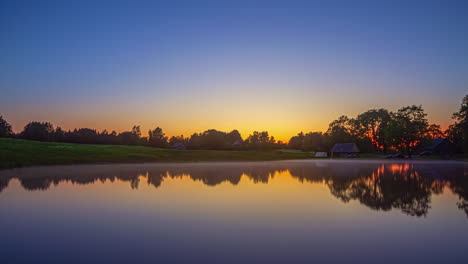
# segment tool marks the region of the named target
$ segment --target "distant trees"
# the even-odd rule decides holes
[[[245,141],[247,148],[252,149],[259,150],[263,150],[274,149],[276,145],[276,141],[273,136],[269,136],[269,134],[267,131],[257,132],[259,131],[255,131],[250,135],[249,135]]]
[[[11,137],[13,134],[11,125],[2,117],[4,116],[0,116],[0,137]]]
[[[293,136],[289,141],[287,145],[287,147],[294,149],[299,149],[305,151],[327,151],[328,146],[327,143],[328,138],[322,133],[320,132],[312,132],[305,134],[301,131],[297,136]]]
[[[73,139],[78,143],[96,144],[100,142],[99,135],[99,134],[95,129],[85,128],[81,128],[79,129],[75,129],[73,133],[66,136],[72,136]]]
[[[189,147],[190,139],[185,137],[182,135],[178,136],[172,136],[169,140],[169,146],[172,146],[178,143],[182,144],[187,147],[188,145]]]
[[[236,129],[228,133],[220,131],[213,129],[209,129],[200,134],[196,133],[191,136],[189,142],[189,148],[196,149],[226,150],[232,149],[234,142],[238,140],[242,140],[240,134]]]
[[[148,131],[148,137],[142,137],[140,126],[133,126],[131,130],[118,133],[114,131],[109,133],[106,129],[100,132],[95,129],[83,128],[65,131],[58,127],[54,129],[53,125],[48,122],[29,122],[20,133],[15,135],[10,125],[0,115],[0,137],[15,137],[32,140],[95,144],[109,144],[142,145],[157,147],[168,147],[180,142],[188,149],[229,150],[233,149],[248,150],[264,150],[279,149],[284,147],[306,151],[329,151],[335,143],[355,142],[362,152],[386,151],[398,151],[403,152],[410,156],[428,140],[447,137],[451,143],[455,144],[458,152],[468,153],[468,94],[463,99],[459,110],[453,114],[454,123],[444,132],[438,124],[429,124],[422,106],[407,106],[399,109],[395,112],[391,112],[385,109],[372,109],[359,114],[354,119],[344,115],[331,122],[325,133],[319,132],[299,133],[291,138],[287,144],[278,141],[266,131],[255,131],[244,140],[238,130],[225,132],[214,129],[210,129],[200,133],[195,133],[188,137],[181,135],[168,138],[160,127]]]
[[[311,150],[320,151],[328,151],[326,142],[326,138],[324,137],[323,133],[319,132],[311,132],[306,134],[305,133],[302,146],[302,150],[305,151],[313,151]]]
[[[162,129],[163,128],[157,127],[153,130],[149,130],[148,135],[148,144],[153,147],[157,147],[162,148],[167,146],[168,144],[168,139]]]
[[[233,130],[227,134],[227,137],[228,141],[232,144],[231,145],[235,143],[236,141],[238,142],[242,142],[242,138],[238,130]]]
[[[366,152],[396,150],[403,152],[410,156],[424,143],[431,139],[441,138],[446,135],[442,130],[439,125],[433,124],[429,125],[426,116],[427,116],[422,107],[413,105],[402,108],[393,113],[385,109],[372,109],[360,114],[355,118],[350,118],[347,116],[341,116],[337,119],[331,122],[326,133],[314,132],[305,134],[302,132],[291,138],[288,144],[288,148],[299,149],[306,151],[328,151],[335,143],[356,142],[362,152]],[[461,129],[457,126],[453,126],[453,137],[461,137]]]
[[[302,131],[295,136],[291,137],[288,143],[288,147],[292,149],[302,149],[302,147],[304,143],[304,134]]]
[[[54,139],[54,135],[55,131],[52,124],[48,122],[30,122],[25,126],[23,130],[20,134],[19,137],[24,139],[42,141],[53,141]]]
[[[132,130],[119,133],[117,137],[118,139],[119,144],[126,145],[139,145],[140,141],[141,134],[140,127],[138,126],[133,126]]]

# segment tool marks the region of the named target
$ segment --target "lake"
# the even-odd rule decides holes
[[[309,263],[316,262],[339,263],[466,263],[468,256],[468,163],[456,162],[331,160],[303,160],[298,161],[206,163],[95,165],[57,166],[23,168],[0,171],[0,263]]]

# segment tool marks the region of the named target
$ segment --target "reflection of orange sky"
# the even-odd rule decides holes
[[[118,180],[97,181],[92,184],[83,185],[64,182],[50,188],[44,193],[52,199],[61,196],[61,202],[68,202],[70,206],[85,207],[87,203],[91,203],[90,207],[98,207],[107,208],[112,206],[134,208],[140,207],[145,210],[163,210],[172,214],[178,214],[187,213],[234,219],[246,216],[238,213],[247,211],[253,215],[261,213],[275,214],[271,221],[281,221],[291,216],[287,214],[277,215],[278,210],[283,212],[301,210],[312,205],[317,209],[326,210],[341,203],[329,195],[329,188],[323,183],[299,182],[291,176],[288,170],[274,173],[267,183],[255,182],[244,174],[237,185],[226,182],[213,186],[209,186],[198,180],[193,180],[187,175],[179,175],[175,177],[165,177],[160,188],[147,184],[147,176],[140,174],[138,190],[133,190],[129,182]],[[14,179],[10,183],[9,188],[2,193],[4,197],[11,195],[27,202],[28,195],[37,195],[37,192],[30,192],[22,189],[18,180]],[[79,196],[80,204],[70,203]],[[288,206],[294,203],[298,206]]]
[[[282,223],[289,221],[298,221],[293,216],[299,212],[307,212],[323,211],[338,216],[354,217],[369,211],[353,199],[345,207],[341,200],[330,194],[331,179],[320,181],[303,181],[292,175],[288,169],[271,172],[268,177],[258,179],[254,177],[243,174],[239,182],[234,184],[227,179],[215,186],[207,185],[202,178],[194,178],[187,174],[167,174],[162,180],[161,185],[157,187],[149,183],[148,173],[142,174],[132,180],[97,180],[90,184],[73,183],[68,180],[51,185],[47,191],[32,192],[23,188],[18,179],[12,179],[8,187],[2,193],[2,197],[18,200],[25,204],[38,197],[48,200],[46,204],[56,204],[65,203],[70,208],[107,208],[114,207],[119,210],[123,208],[167,213],[179,215],[186,214],[196,217],[203,217],[207,216],[234,221],[260,214],[265,216],[273,222]],[[412,164],[380,164],[369,177],[356,178],[352,184],[364,184],[375,187],[373,195],[381,195],[380,186],[375,184],[386,172],[410,178],[421,178],[417,171],[413,171]],[[435,204],[441,204],[440,208],[453,207],[458,199],[456,194],[448,190],[448,182],[434,181],[432,191],[441,190],[435,194],[445,194],[435,200]],[[312,214],[310,221],[315,220],[316,215]],[[267,183],[261,180],[268,179]]]

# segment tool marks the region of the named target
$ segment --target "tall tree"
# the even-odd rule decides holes
[[[168,144],[168,139],[162,129],[163,128],[157,127],[153,130],[149,130],[148,135],[148,142],[150,146],[157,147],[166,147]]]
[[[10,124],[4,119],[3,120],[3,116],[0,116],[0,137],[9,137],[13,135],[12,128]]]
[[[459,142],[455,142],[462,146],[464,152],[468,154],[468,94],[463,98],[459,111],[454,113],[452,117],[455,121],[455,126],[459,133],[461,144]]]
[[[389,112],[385,109],[371,109],[357,116],[356,120],[356,124],[359,134],[363,135],[369,138],[376,147],[380,150],[386,151],[387,147],[385,139],[384,132],[391,118]]]
[[[425,140],[427,136],[428,124],[426,117],[427,115],[421,106],[412,105],[399,109],[396,113],[392,114],[392,118],[387,127],[385,133],[385,137],[389,146],[407,154],[409,158],[410,158],[420,143]]]
[[[140,136],[141,138],[141,133],[140,126],[134,125],[131,132],[139,138]]]
[[[331,122],[325,136],[327,143],[327,147],[330,148],[336,143],[343,143],[356,141],[355,134],[355,129],[353,129],[355,121],[354,119],[351,119],[346,116],[340,116],[339,118]]]

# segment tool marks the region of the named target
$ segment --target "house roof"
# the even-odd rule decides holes
[[[331,151],[331,152],[338,153],[356,153],[361,152],[355,143],[336,143],[333,147]]]
[[[440,144],[444,143],[447,139],[445,138],[436,138],[438,139],[433,139],[423,148],[429,150],[433,150],[437,148]]]

